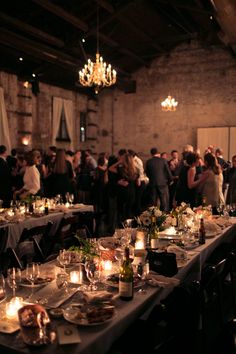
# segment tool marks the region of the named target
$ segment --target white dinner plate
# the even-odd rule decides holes
[[[63,310],[63,315],[64,319],[71,323],[82,326],[96,326],[105,324],[113,320],[116,314],[116,312],[114,311],[111,316],[103,321],[94,322],[90,323],[86,317],[86,312],[84,318],[76,318],[75,316],[76,312],[76,308],[74,305],[73,308],[69,307],[68,308]]]
[[[105,285],[116,288],[119,288],[119,284],[118,277],[119,279],[119,274],[113,274],[109,276],[104,282]],[[145,285],[145,281],[141,280],[137,278],[135,278],[134,283],[134,289],[141,287]],[[114,280],[115,281],[111,280],[110,276],[111,277],[114,276]]]
[[[42,278],[40,276],[38,282],[37,279],[32,287],[32,285],[26,278],[22,278],[20,285],[20,286],[25,287],[31,288],[33,288],[31,287],[36,288],[47,285],[48,284],[54,279],[50,277],[46,278]]]

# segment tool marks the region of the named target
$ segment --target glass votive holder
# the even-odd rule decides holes
[[[21,297],[14,297],[7,303],[6,304],[6,317],[9,319],[17,319],[18,314],[18,310],[23,306],[23,298]]]

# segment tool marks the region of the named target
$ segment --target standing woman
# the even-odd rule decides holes
[[[134,217],[135,197],[135,191],[139,176],[138,171],[135,165],[133,158],[129,153],[125,153],[125,154],[121,156],[118,162],[109,167],[109,171],[113,173],[117,174],[117,187],[118,219],[118,225],[126,219]]]
[[[186,154],[185,161],[180,171],[179,176],[178,182],[177,182],[175,199],[177,203],[177,205],[180,205],[182,201],[183,202],[190,204],[191,207],[196,207],[197,188],[202,182],[204,177],[197,179],[196,168],[198,164],[198,157],[196,153],[190,152]]]
[[[72,166],[70,162],[66,160],[65,150],[63,149],[58,149],[56,153],[55,163],[51,177],[51,185],[50,187],[52,196],[57,196],[55,195],[59,194],[63,197],[64,203],[66,200],[65,196],[67,192],[71,192],[71,182],[73,179],[73,175],[74,177]]]
[[[205,178],[205,180],[202,186],[201,191],[202,195],[206,198],[206,203],[207,205],[211,205],[212,207],[213,214],[217,214],[217,207],[222,200],[221,201],[222,197],[220,193],[220,192],[222,185],[223,177],[222,173],[221,168],[218,163],[216,157],[211,153],[207,153],[204,157],[204,162],[206,169],[202,174]]]

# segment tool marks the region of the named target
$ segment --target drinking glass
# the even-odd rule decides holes
[[[69,202],[71,206],[72,206],[72,205],[74,201],[74,194],[69,194]]]
[[[58,259],[60,263],[64,268],[64,272],[66,273],[66,266],[70,264],[71,260],[71,253],[70,251],[66,251],[65,249],[61,250],[60,250]]]
[[[99,282],[101,273],[100,268],[100,261],[97,259],[90,259],[85,262],[85,269],[87,277],[90,283],[90,289],[91,291],[97,289],[96,283]]]
[[[21,270],[18,268],[14,268],[14,267],[7,270],[7,282],[9,286],[12,290],[12,296],[15,297],[16,291],[17,288],[21,281]]]
[[[31,293],[29,297],[32,297],[33,293],[33,290],[36,279],[39,277],[40,273],[39,264],[34,262],[30,263],[28,263],[26,267],[26,278],[31,284]]]
[[[69,275],[66,273],[58,273],[56,276],[56,284],[59,290],[60,289],[65,289],[65,292],[68,292],[68,283]]]

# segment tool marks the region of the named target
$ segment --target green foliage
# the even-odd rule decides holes
[[[85,258],[99,257],[98,253],[97,252],[97,248],[95,243],[88,239],[82,238],[77,235],[75,235],[75,237],[77,240],[79,244],[79,246],[74,246],[76,245],[71,246],[68,250],[72,251],[81,252]]]

